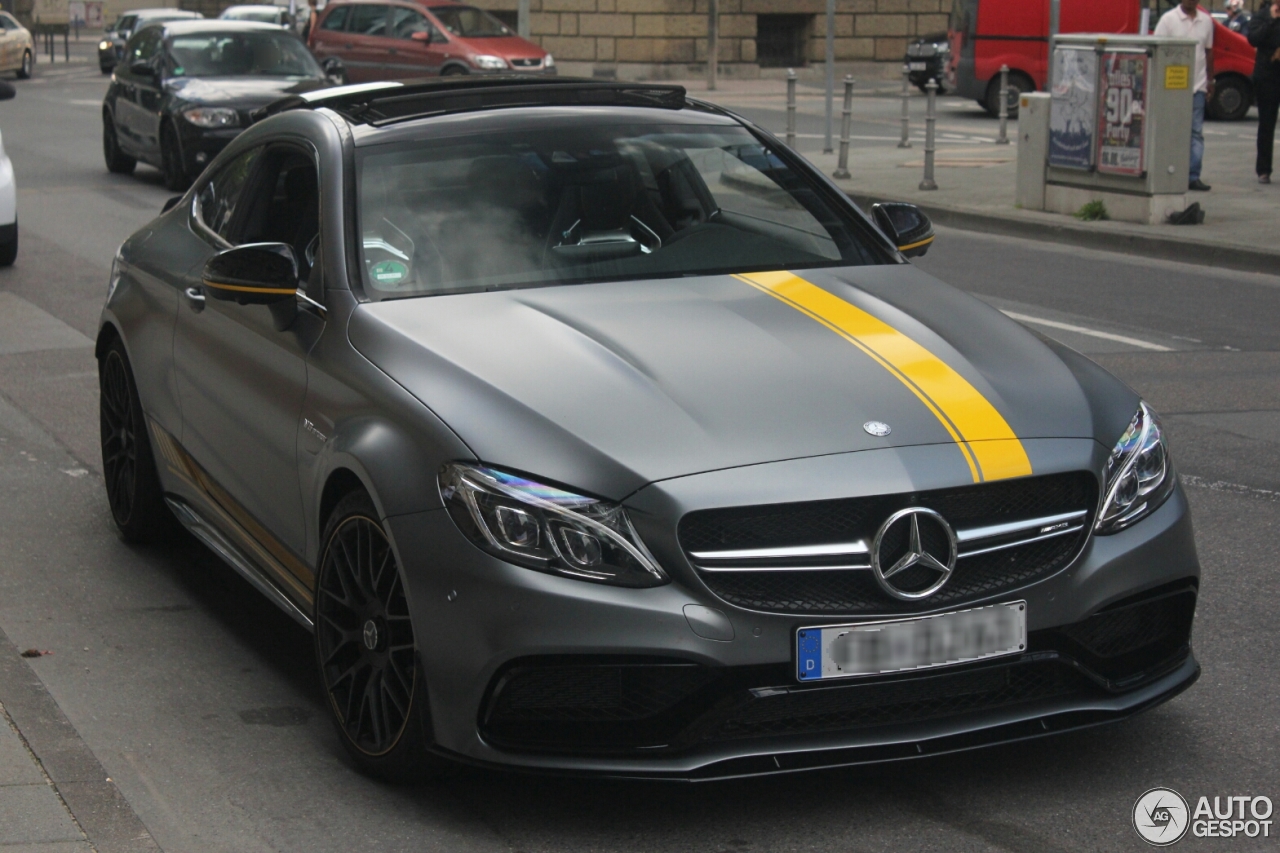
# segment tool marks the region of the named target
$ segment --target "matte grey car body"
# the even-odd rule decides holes
[[[326,527],[351,492],[367,494],[399,568],[411,618],[426,750],[478,764],[636,776],[710,778],[914,757],[1119,720],[1177,694],[1200,672],[1188,643],[1199,573],[1186,500],[1164,458],[1162,498],[1117,532],[1096,531],[1111,495],[1116,443],[1146,410],[1132,391],[1090,361],[911,266],[887,237],[825,181],[763,132],[710,106],[505,106],[370,124],[354,119],[357,88],[303,97],[235,138],[178,204],[125,242],[116,261],[98,343],[100,358],[123,346],[147,423],[162,492],[181,521],[304,626],[319,622],[315,580],[326,564]],[[360,254],[378,241],[359,218],[357,159],[423,139],[485,138],[526,128],[619,123],[749,133],[859,233],[867,263],[571,283],[375,299]],[[620,507],[661,580],[627,587],[537,568],[478,547],[444,472],[506,472]],[[980,662],[806,685],[797,678],[797,630],[936,614],[1000,602],[1025,602],[1029,643],[1021,653]],[[236,242],[291,244],[304,263],[296,297],[263,306],[215,298],[208,262],[233,247],[208,220],[217,184],[250,152],[276,147],[313,178],[282,210],[306,207],[316,227],[288,233],[261,221]],[[866,541],[846,547],[841,559],[861,559],[889,510],[916,505],[983,519],[987,532],[953,519],[962,547],[955,579],[933,598],[908,603],[877,592],[869,569],[795,556],[798,544],[836,548],[845,522],[865,510]],[[999,525],[1031,519],[1056,552],[1035,564],[1029,543],[990,549],[1024,575],[1004,576],[996,556],[982,563],[991,580],[974,587],[964,550]],[[928,378],[875,341],[889,339],[930,355],[963,400],[930,404]],[[1072,493],[1071,529],[1035,507]],[[723,530],[746,529],[759,554],[737,555]],[[839,530],[798,543],[794,530],[817,530],[815,512]],[[384,626],[370,618],[362,640],[372,651]],[[1005,497],[980,512],[962,509],[995,491]],[[692,541],[713,528],[724,541],[717,548]]]

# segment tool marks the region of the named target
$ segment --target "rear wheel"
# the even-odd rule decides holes
[[[315,599],[315,645],[320,677],[331,717],[347,752],[364,773],[392,781],[413,781],[440,771],[443,763],[426,749],[430,741],[425,681],[419,659],[404,585],[396,557],[369,496],[356,490],[339,501],[326,526]]]
[[[1011,72],[1008,77],[1008,118],[1013,119],[1017,118],[1020,96],[1025,93],[1035,91],[1034,83],[1027,77],[1019,72]],[[998,73],[989,82],[985,96],[981,103],[986,111],[993,117],[998,117],[1000,105],[1000,77]]]
[[[136,169],[137,160],[126,155],[120,148],[113,120],[108,113],[104,112],[103,119],[103,142],[104,158],[109,172],[120,174],[130,174]]]
[[[176,523],[163,498],[163,490],[157,474],[145,420],[127,355],[122,342],[117,338],[107,348],[99,363],[100,389],[100,435],[104,476],[109,505],[116,525],[125,541],[138,543],[159,541],[168,537],[176,530]]]
[[[1214,92],[1206,107],[1206,116],[1212,119],[1226,121],[1238,121],[1246,116],[1252,103],[1252,92],[1248,82],[1241,78],[1233,76],[1224,76],[1215,80]]]
[[[177,134],[171,125],[166,124],[163,128],[161,134],[161,153],[162,169],[165,185],[170,191],[181,192],[185,191],[191,182],[182,159],[181,151]]]
[[[24,50],[20,67],[17,72],[18,79],[28,79],[32,76],[34,60],[31,50]]]

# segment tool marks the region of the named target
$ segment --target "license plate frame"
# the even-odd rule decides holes
[[[909,71],[926,71],[928,67],[928,63],[924,61],[910,61],[908,64]]]
[[[859,623],[799,627],[796,631],[794,644],[797,682],[805,683],[918,671],[1019,654],[1027,648],[1027,602],[1020,600],[930,615]],[[970,637],[957,636],[968,630]]]

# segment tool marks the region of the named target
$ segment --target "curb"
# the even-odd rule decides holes
[[[918,204],[919,208],[937,225],[963,230],[1052,242],[1084,248],[1143,256],[1163,260],[1256,273],[1275,274],[1280,271],[1280,252],[1264,251],[1242,246],[1223,246],[1206,242],[1161,236],[1097,230],[1067,222],[1059,224],[978,212],[945,206]],[[845,192],[861,208],[868,209],[873,203],[892,199],[855,192]]]

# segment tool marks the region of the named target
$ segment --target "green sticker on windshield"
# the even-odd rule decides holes
[[[397,261],[387,260],[375,264],[371,269],[370,273],[375,283],[392,285],[400,283],[407,276],[408,269],[406,265]]]

